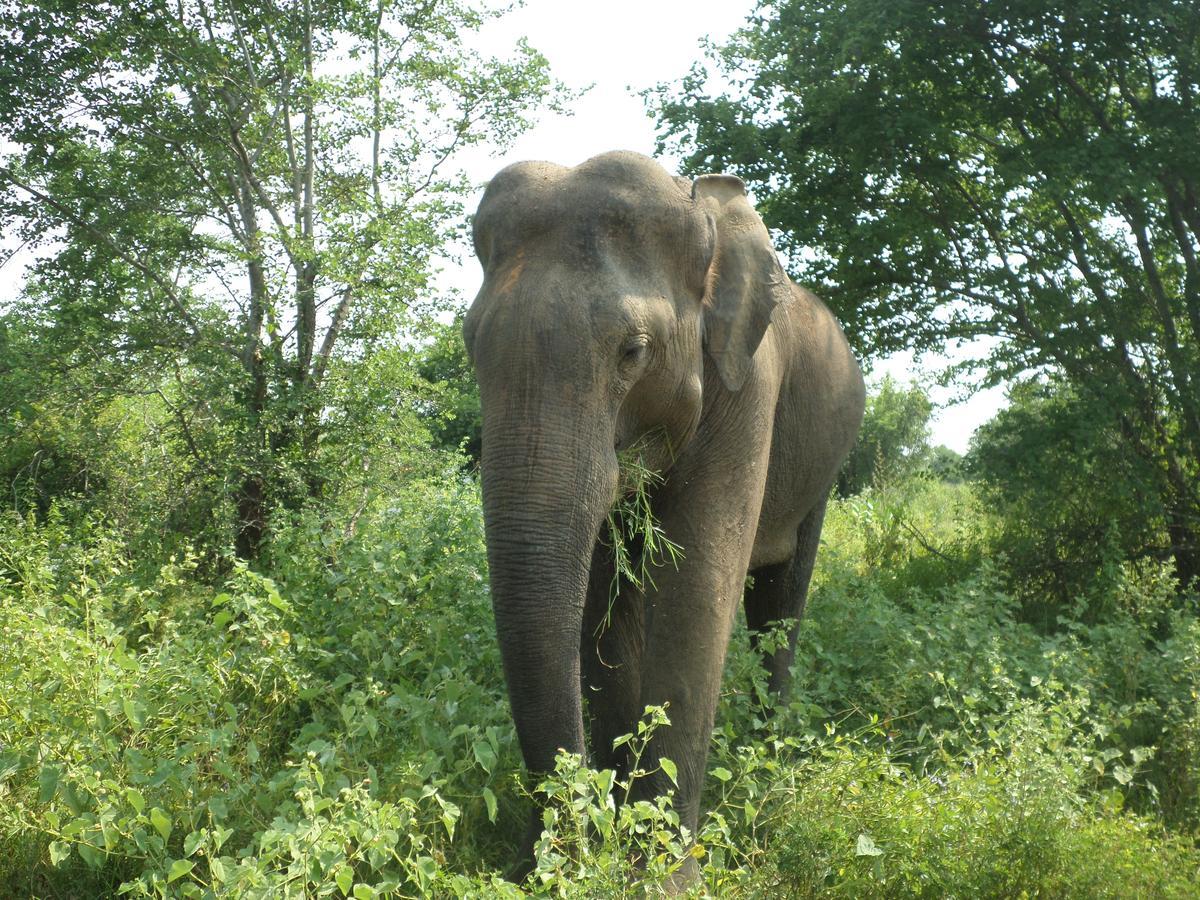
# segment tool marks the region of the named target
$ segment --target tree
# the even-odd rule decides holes
[[[1122,437],[1120,421],[1111,406],[1078,393],[1067,384],[1034,380],[1016,384],[1009,390],[1009,405],[975,432],[966,461],[967,473],[975,480],[988,508],[998,513],[996,547],[1007,555],[1007,567],[1017,593],[1025,599],[1027,611],[1046,625],[1054,626],[1056,617],[1083,596],[1096,605],[1111,601],[1113,562],[1151,560],[1157,562],[1169,556],[1164,510],[1155,489],[1155,473]]]
[[[488,139],[500,146],[524,128],[537,105],[563,97],[541,56],[522,43],[511,61],[481,58],[463,42],[490,15],[458,0],[303,0],[247,4],[239,0],[146,0],[91,4],[49,0],[0,8],[0,173],[0,224],[41,252],[19,304],[7,316],[30,334],[50,392],[73,391],[87,398],[154,393],[161,397],[196,472],[217,472],[236,506],[236,550],[245,559],[257,555],[272,507],[293,507],[323,494],[326,475],[317,463],[319,446],[334,421],[326,407],[330,371],[395,341],[407,308],[426,287],[433,254],[449,236],[468,185],[451,167],[456,151]]]
[[[923,467],[930,457],[929,436],[929,422],[933,407],[926,393],[915,385],[906,390],[899,387],[890,376],[885,376],[877,390],[868,396],[862,425],[857,443],[844,464],[838,478],[838,492],[843,498],[857,493],[882,479],[896,478],[911,474]]]
[[[478,387],[462,336],[462,313],[447,324],[440,324],[430,330],[429,343],[418,351],[415,371],[436,391],[434,402],[422,413],[428,422],[436,444],[448,450],[461,449],[476,467],[481,460],[482,440],[482,414]]]
[[[989,338],[975,362],[995,381],[1043,370],[1061,373],[1082,394],[1113,409],[1123,439],[1155,474],[1178,576],[1184,584],[1200,573],[1200,80],[1200,19],[1191,0],[1088,0],[1066,5],[1027,0],[968,3],[921,0],[784,0],[765,7],[713,60],[736,88],[720,96],[707,92],[708,71],[697,66],[678,90],[661,89],[656,98],[663,144],[685,150],[688,170],[728,170],[743,176],[755,192],[765,219],[836,306],[860,348],[882,354],[902,347],[941,351],[949,343]]]

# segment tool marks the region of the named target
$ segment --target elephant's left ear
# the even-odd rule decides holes
[[[766,227],[747,199],[744,183],[738,177],[727,175],[702,175],[694,181],[692,191],[693,199],[704,206],[714,218],[717,238],[704,314],[705,345],[726,387],[732,391],[739,391],[751,371],[753,357],[769,324],[775,307],[791,299],[791,288],[770,240]]]

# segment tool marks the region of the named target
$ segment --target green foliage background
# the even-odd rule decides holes
[[[1053,375],[1096,410],[1102,407],[1165,513],[1177,572],[1187,581],[1200,576],[1200,186],[1200,17],[1192,0],[1083,0],[1069,4],[1029,0],[966,3],[947,0],[784,0],[762,5],[739,32],[683,78],[648,95],[660,123],[661,145],[682,154],[688,174],[721,170],[743,176],[804,282],[820,286],[863,355],[957,348],[958,368],[994,381]]]
[[[262,564],[210,570],[182,543],[153,556],[118,525],[80,504],[57,501],[43,519],[5,512],[0,527],[0,719],[0,881],[15,896],[520,896],[501,878],[523,827],[526,801],[493,632],[476,482],[457,455],[419,447],[362,503],[298,515],[276,529]],[[801,627],[794,700],[764,718],[765,678],[741,624],[735,633],[710,763],[705,816],[695,848],[679,842],[669,805],[615,806],[622,785],[566,756],[544,788],[551,799],[531,890],[552,896],[628,896],[656,888],[687,853],[701,858],[705,889],[722,896],[1193,896],[1200,869],[1200,643],[1194,595],[1181,606],[1168,566],[1107,561],[1111,577],[1061,606],[1054,630],[1031,618],[1000,548],[1012,528],[975,483],[949,483],[920,473],[883,481],[831,506],[810,612]],[[645,729],[663,728],[670,709],[646,720]]]

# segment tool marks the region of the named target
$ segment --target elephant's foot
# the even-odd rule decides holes
[[[687,856],[679,867],[666,880],[662,886],[664,893],[669,896],[677,896],[693,894],[700,895],[696,889],[701,888],[702,882],[700,867],[695,858]]]
[[[522,884],[535,867],[534,849],[542,831],[542,825],[540,813],[536,808],[529,820],[516,857],[514,861],[504,873],[505,880],[517,884]]]

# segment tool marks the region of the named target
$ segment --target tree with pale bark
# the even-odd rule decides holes
[[[273,509],[296,508],[326,492],[331,463],[319,461],[320,445],[338,423],[358,427],[331,409],[364,359],[396,342],[415,300],[428,292],[436,254],[460,226],[462,199],[471,187],[455,166],[458,152],[486,141],[499,148],[528,125],[536,109],[566,97],[539,54],[521,42],[508,60],[482,56],[468,41],[495,14],[456,0],[299,0],[256,4],[230,0],[138,0],[95,4],[53,0],[34,5],[0,4],[0,221],[11,252],[21,247],[35,258],[21,291],[4,311],[10,356],[0,375],[36,365],[40,374],[4,401],[6,415],[36,392],[83,409],[105,397],[154,394],[188,465],[226,491],[236,551],[243,559],[257,556]]]

